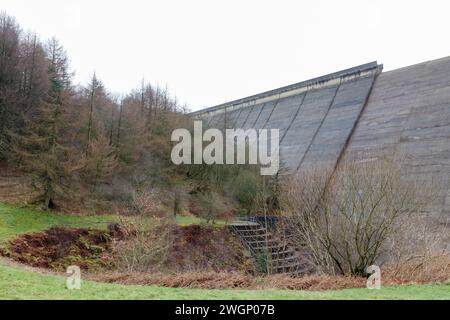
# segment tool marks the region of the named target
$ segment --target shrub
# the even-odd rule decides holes
[[[249,211],[253,208],[255,199],[260,191],[260,177],[256,176],[254,172],[248,171],[244,171],[237,176],[234,180],[232,184],[233,193],[234,197],[238,200],[242,207],[248,211]]]
[[[134,213],[133,219],[122,220],[120,227],[120,233],[122,237],[119,241],[115,241],[113,247],[113,255],[119,270],[125,270],[129,272],[144,272],[161,267],[166,261],[170,247],[171,239],[170,235],[171,231],[171,217],[164,215],[157,215],[158,202],[156,199],[158,195],[154,192],[142,192],[136,193],[130,206],[130,211]]]
[[[333,171],[327,168],[315,168],[294,175],[284,181],[281,194],[286,216],[285,233],[289,234],[294,245],[308,248],[319,272],[364,275],[367,267],[375,263],[382,253],[387,241],[402,226],[399,222],[414,216],[429,202],[432,188],[422,182],[404,180],[399,162],[382,159],[380,160],[364,162],[355,160],[348,160],[341,163],[337,170]]]

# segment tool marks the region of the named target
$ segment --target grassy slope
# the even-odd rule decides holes
[[[366,289],[352,289],[335,291],[311,292],[280,290],[213,290],[162,288],[150,286],[127,286],[84,281],[81,290],[66,290],[64,277],[39,274],[16,267],[5,266],[0,264],[0,299],[151,299],[450,299],[450,284],[442,285],[409,286],[382,288],[379,292]],[[21,208],[0,204],[0,245],[17,234],[31,232],[42,231],[54,226],[105,228],[108,222],[114,221],[118,218],[113,215],[83,217],[79,216],[56,214]],[[184,225],[201,222],[193,217],[187,217],[179,216],[177,222]]]
[[[43,231],[55,226],[64,227],[87,227],[99,229],[105,229],[110,222],[118,221],[118,217],[114,215],[80,216],[65,214],[60,214],[40,211],[28,208],[20,208],[0,203],[0,246],[9,239],[19,234],[26,233]],[[179,225],[184,225],[197,224],[203,222],[204,220],[194,216],[177,216],[176,220]],[[223,221],[217,221],[216,224],[223,224]]]
[[[34,273],[13,267],[0,266],[0,299],[177,299],[288,299],[450,299],[450,284],[444,285],[432,285],[387,287],[380,290],[352,289],[333,291],[316,292],[277,290],[207,290],[197,289],[163,288],[151,286],[128,286],[97,283],[83,280],[81,290],[69,290],[65,288],[65,277]]]

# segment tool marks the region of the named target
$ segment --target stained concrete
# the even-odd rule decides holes
[[[320,163],[335,165],[344,157],[356,154],[360,156],[375,153],[401,157],[404,162],[404,175],[429,181],[439,176],[440,188],[433,205],[433,211],[443,217],[450,217],[450,57],[382,73],[382,66],[374,62],[234,101],[193,113],[193,117],[201,119],[210,126],[224,128],[280,129],[280,158],[283,172],[294,172],[301,168]]]
[[[397,156],[403,160],[405,175],[428,182],[434,181],[438,186],[434,203],[433,211],[443,217],[450,217],[450,57],[449,57],[379,74],[375,83],[370,97],[346,149],[346,154],[364,154],[381,151],[390,156]]]

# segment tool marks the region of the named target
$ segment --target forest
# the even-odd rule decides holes
[[[0,160],[4,171],[17,171],[28,179],[29,189],[23,190],[27,203],[37,204],[44,209],[54,209],[74,211],[100,212],[111,208],[113,202],[120,207],[120,200],[138,190],[142,185],[171,187],[171,178],[177,169],[172,166],[169,158],[171,145],[170,138],[171,130],[185,125],[187,108],[179,104],[175,96],[171,96],[167,88],[143,82],[136,85],[137,89],[119,96],[110,93],[96,74],[92,74],[90,81],[84,85],[75,85],[72,79],[74,74],[70,67],[68,54],[57,39],[42,40],[35,33],[24,33],[13,18],[2,12],[0,19]]]

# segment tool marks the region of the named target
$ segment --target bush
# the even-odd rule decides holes
[[[365,162],[354,160],[348,160],[342,163],[336,171],[325,168],[313,168],[286,179],[282,186],[281,198],[286,214],[285,231],[295,246],[308,248],[319,272],[359,275],[364,275],[367,267],[373,264],[379,259],[388,240],[401,226],[400,222],[417,214],[430,200],[432,188],[422,182],[406,181],[401,173],[399,162],[382,159],[374,161]]]
[[[153,270],[159,270],[164,264],[167,259],[170,248],[170,233],[171,225],[164,222],[163,219],[154,220],[146,219],[140,219],[140,221],[132,223],[124,223],[121,227],[121,232],[124,237],[119,241],[114,242],[112,254],[119,270],[130,272],[147,272]]]
[[[254,172],[248,171],[244,171],[236,177],[232,184],[232,189],[233,195],[239,202],[243,208],[250,212],[253,207],[255,199],[260,191],[261,185],[260,181],[260,177],[256,176]]]
[[[146,272],[152,270],[157,270],[164,264],[167,259],[171,244],[171,228],[172,222],[170,217],[166,215],[160,215],[156,212],[158,207],[157,194],[154,192],[141,192],[135,194],[129,209],[134,215],[132,219],[122,220],[119,230],[121,235],[119,241],[114,242],[113,249],[113,255],[119,270],[124,270],[128,272]]]
[[[438,282],[443,282],[450,279],[450,245],[449,226],[445,224],[439,224],[432,220],[426,215],[418,215],[399,221],[399,226],[387,241],[385,253],[385,258],[387,262],[383,278],[391,283],[397,284],[411,282],[419,283]]]

